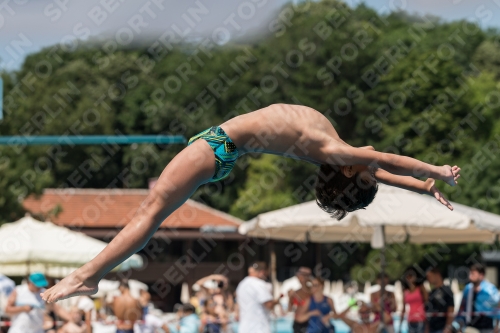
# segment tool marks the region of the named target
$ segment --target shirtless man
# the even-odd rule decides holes
[[[135,321],[143,319],[142,311],[142,307],[139,301],[131,296],[127,279],[120,282],[119,288],[121,295],[115,298],[113,302],[113,311],[118,320],[116,333],[134,333],[134,325]]]
[[[352,147],[342,140],[328,119],[321,113],[306,106],[275,104],[268,107],[232,118],[219,126],[214,126],[191,138],[187,147],[174,157],[161,174],[158,181],[132,219],[108,245],[93,260],[76,270],[53,287],[41,294],[44,300],[51,302],[81,294],[96,294],[99,280],[113,268],[144,247],[162,222],[189,198],[200,185],[220,180],[228,176],[238,157],[247,153],[259,152],[285,156],[310,162],[320,167],[316,189],[318,206],[339,220],[348,213],[369,206],[377,191],[377,181],[421,193],[432,195],[451,210],[451,205],[434,186],[435,179],[444,181],[454,187],[459,176],[460,167],[447,165],[434,166],[409,157],[375,151],[372,147]],[[423,176],[430,177],[424,182],[411,176]]]
[[[380,326],[380,321],[371,321],[370,316],[372,312],[371,308],[367,303],[361,302],[358,312],[360,320],[359,322],[348,318],[346,316],[350,309],[354,305],[352,305],[347,309],[339,315],[339,318],[347,324],[351,329],[351,333],[378,333]],[[385,312],[384,317],[384,322],[389,323],[392,319],[391,315]]]

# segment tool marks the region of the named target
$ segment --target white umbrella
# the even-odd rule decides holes
[[[3,224],[0,228],[0,272],[6,275],[16,276],[25,275],[32,271],[40,271],[52,277],[64,277],[77,268],[93,259],[108,244],[79,232],[72,231],[66,228],[58,226],[50,222],[40,222],[30,216],[26,216],[16,222]],[[142,258],[137,255],[133,255],[113,270],[126,270],[133,267],[138,268],[142,266]]]
[[[308,241],[313,242],[341,242],[358,241],[369,242],[373,233],[373,228],[362,227],[355,221],[353,221],[352,216],[341,221],[332,218],[318,207],[315,201],[308,202],[262,214],[251,220],[240,225],[238,230],[241,234],[259,238],[283,240],[287,240],[297,242],[304,242]]]
[[[456,210],[450,211],[432,197],[385,185],[380,183],[378,193],[372,204],[364,210],[360,210],[350,213],[341,221],[332,218],[318,207],[315,201],[308,202],[261,214],[248,222],[241,224],[239,228],[239,233],[255,237],[286,240],[301,242],[307,241],[316,242],[371,242],[378,247],[385,243],[391,243],[402,242],[407,239],[413,243],[431,243],[442,242],[449,243],[482,242],[492,243],[495,239],[493,232],[500,231],[500,216],[452,202]],[[385,242],[383,236],[381,226],[385,226]]]

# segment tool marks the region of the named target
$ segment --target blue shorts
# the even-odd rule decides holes
[[[230,173],[234,166],[239,154],[238,149],[229,137],[220,126],[213,126],[208,129],[203,131],[189,139],[188,146],[199,139],[204,139],[210,146],[214,152],[215,158],[215,172],[213,176],[209,181],[213,182],[221,180],[227,177]]]

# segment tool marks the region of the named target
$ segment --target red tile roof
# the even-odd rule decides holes
[[[56,224],[65,226],[95,228],[109,228],[122,227],[130,221],[141,204],[150,191],[146,189],[79,189],[69,188],[67,189],[45,189],[41,197],[30,196],[23,201],[24,208],[34,214],[45,214],[60,205],[62,211],[55,217],[51,215],[50,220]],[[236,227],[244,221],[190,199],[182,205],[161,224],[160,228],[198,228],[210,226],[221,227]]]

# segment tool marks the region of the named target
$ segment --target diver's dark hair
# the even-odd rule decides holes
[[[359,177],[359,172],[350,178],[345,176],[341,171],[339,166],[324,164],[320,166],[316,186],[316,201],[319,207],[330,214],[332,218],[339,220],[343,219],[348,213],[359,209],[363,209],[372,202],[378,190],[378,185],[371,184]]]

